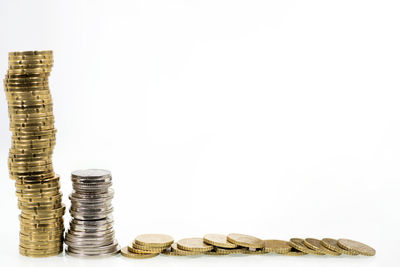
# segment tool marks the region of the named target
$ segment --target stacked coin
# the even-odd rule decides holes
[[[12,132],[12,142],[9,154],[8,165],[11,178],[16,181],[16,193],[18,197],[18,206],[21,210],[20,221],[20,253],[25,256],[42,257],[56,255],[62,252],[64,226],[62,217],[65,211],[65,207],[62,203],[62,195],[60,191],[59,176],[55,175],[52,164],[52,157],[55,140],[56,130],[54,126],[53,105],[48,82],[48,78],[53,65],[53,51],[27,51],[25,52],[9,52],[9,68],[4,80],[4,84],[8,105],[10,124],[10,128]]]
[[[325,238],[321,240],[313,238],[299,239],[301,238],[293,238],[289,241],[268,239],[270,240],[265,240],[249,235],[232,233],[228,235],[216,234],[207,234],[202,238],[183,238],[174,244],[173,238],[167,235],[155,234],[147,234],[136,237],[132,244],[121,249],[121,254],[126,257],[142,259],[155,257],[161,253],[171,256],[215,255],[244,254],[260,254],[275,253],[287,256],[301,256],[306,254],[335,256],[344,255],[358,255],[371,256],[375,255],[375,250],[367,245],[359,242],[347,239],[339,239]]]
[[[112,215],[113,209],[112,205],[113,191],[110,187],[112,186],[112,179],[111,172],[105,170],[94,169],[73,171],[71,177],[73,185],[73,191],[70,196],[71,204],[70,213],[73,218],[70,223],[70,229],[66,235],[65,242],[68,246],[67,253],[74,256],[104,256],[113,255],[119,252],[119,248],[118,243],[115,239],[115,233],[113,227],[113,220]]]

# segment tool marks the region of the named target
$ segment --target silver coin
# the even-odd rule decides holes
[[[73,171],[71,176],[75,178],[85,177],[86,178],[98,178],[111,177],[111,172],[107,170],[101,169],[84,169],[86,170],[81,170]]]

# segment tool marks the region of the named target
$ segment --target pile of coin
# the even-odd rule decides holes
[[[119,245],[115,238],[115,233],[113,227],[113,219],[112,214],[113,210],[112,203],[114,192],[110,187],[112,186],[112,177],[110,171],[97,169],[89,169],[87,170],[80,170],[72,172],[71,178],[73,185],[73,191],[69,197],[71,201],[71,205],[70,212],[72,219],[70,223],[70,228],[65,237],[65,242],[68,246],[67,250],[67,254],[74,256],[86,257],[95,256],[107,256],[119,253]]]
[[[8,105],[10,124],[10,129],[12,133],[12,139],[8,162],[10,177],[15,180],[16,192],[18,199],[18,206],[21,210],[20,221],[20,243],[19,250],[22,255],[34,257],[45,257],[59,254],[63,249],[63,240],[64,226],[62,217],[65,212],[65,207],[62,203],[62,195],[60,191],[60,177],[54,173],[52,162],[53,149],[55,144],[56,130],[54,126],[53,105],[49,87],[48,80],[53,64],[53,51],[27,51],[25,52],[9,52],[9,68],[4,80],[4,84]]]
[[[306,254],[335,256],[344,255],[355,255],[374,256],[376,252],[374,249],[362,243],[347,239],[339,239],[325,238],[321,240],[313,238],[299,239],[301,238],[293,238],[289,241],[279,240],[264,240],[253,236],[234,233],[228,235],[216,234],[207,234],[202,238],[184,238],[175,243],[173,238],[167,235],[161,234],[146,234],[136,237],[132,244],[121,249],[121,254],[126,257],[142,259],[155,257],[161,253],[170,256],[216,255],[243,254],[261,254],[274,253],[289,256],[301,256]]]

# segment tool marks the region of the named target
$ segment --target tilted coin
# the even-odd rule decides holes
[[[18,56],[25,56],[29,58],[29,56],[37,56],[41,55],[46,56],[51,56],[53,55],[53,51],[51,50],[46,50],[40,51],[34,50],[36,51],[23,51],[9,52],[8,55],[9,57]]]
[[[351,251],[346,249],[342,249],[342,248],[338,246],[337,241],[336,239],[328,238],[323,238],[321,242],[322,245],[328,249],[335,251],[341,254],[350,255],[358,255],[358,253],[354,251]]]
[[[201,252],[209,251],[213,249],[213,246],[207,244],[203,242],[203,238],[184,238],[186,239],[182,239],[177,242],[177,247],[182,250],[192,251]]]
[[[289,244],[289,245],[297,250],[301,251],[307,254],[320,255],[324,255],[324,254],[317,251],[311,249],[304,245],[304,239],[298,238],[291,238]]]
[[[344,249],[356,252],[360,254],[360,255],[369,256],[374,256],[376,253],[375,249],[367,245],[360,242],[348,239],[339,239],[338,242],[338,246]]]
[[[237,245],[249,248],[263,248],[264,246],[264,241],[256,237],[248,235],[233,233],[232,233],[227,236],[227,241],[228,241]]]
[[[341,254],[337,252],[332,250],[330,250],[328,249],[323,246],[321,240],[320,240],[313,238],[306,238],[304,241],[304,245],[311,249],[319,252],[323,254],[334,256],[338,256]]]
[[[163,247],[167,247],[171,245],[174,241],[173,237],[163,234],[144,234],[137,236],[135,239],[135,243],[142,246],[147,247],[156,247],[154,248]]]
[[[263,250],[267,252],[281,253],[286,253],[290,252],[292,248],[289,244],[289,242],[281,240],[264,240],[264,246]]]
[[[236,248],[237,246],[237,245],[232,243],[227,240],[227,236],[226,235],[218,234],[205,234],[203,238],[204,243],[222,248]]]

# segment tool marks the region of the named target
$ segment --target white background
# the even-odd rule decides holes
[[[8,178],[7,159],[10,137],[5,96],[0,97],[0,201],[1,205],[0,256],[3,266],[109,266],[117,264],[127,266],[204,266],[209,263],[218,266],[394,266],[400,262],[398,255],[400,236],[399,194],[400,190],[400,90],[400,5],[398,1],[344,1],[160,0],[76,0],[62,1],[0,0],[0,72],[6,74],[8,51],[54,49],[55,63],[50,85],[55,105],[54,109],[58,131],[54,159],[55,168],[61,176],[65,203],[69,206],[68,195],[71,191],[70,172],[82,168],[103,168],[112,170],[115,190],[114,213],[117,238],[123,247],[141,233],[168,233],[177,238],[201,236],[206,233],[246,233],[266,239],[289,239],[293,237],[346,237],[364,242],[376,248],[376,257],[323,257],[243,256],[178,258],[162,256],[147,260],[126,259],[121,256],[100,260],[86,260],[63,256],[33,260],[18,255],[19,214],[13,181]],[[66,214],[66,228],[70,220]]]

